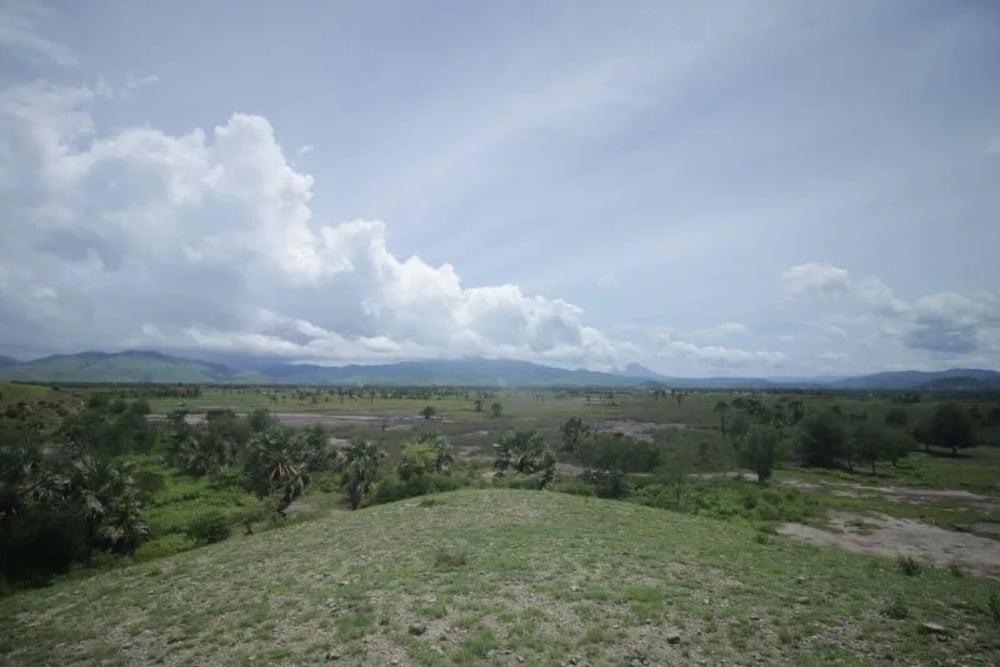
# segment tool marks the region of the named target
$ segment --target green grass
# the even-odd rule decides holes
[[[888,655],[901,664],[998,664],[1000,639],[990,602],[1000,584],[931,568],[912,578],[902,573],[894,561],[808,546],[777,536],[761,545],[753,527],[625,503],[552,493],[508,490],[463,491],[439,495],[431,506],[414,499],[325,518],[34,591],[28,591],[0,600],[0,653],[12,664],[317,664],[336,654],[338,664],[511,664],[520,656],[526,664],[564,664],[571,658],[591,664],[625,664],[644,657],[651,664],[727,663],[882,664]],[[940,623],[951,631],[946,642],[918,631],[921,622]],[[441,567],[440,554],[464,554],[464,565]],[[427,628],[417,636],[407,630],[415,622]]]

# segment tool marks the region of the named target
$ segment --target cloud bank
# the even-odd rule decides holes
[[[359,220],[333,225],[314,220],[310,207],[314,179],[292,167],[266,118],[238,113],[209,132],[198,129],[177,137],[153,128],[130,128],[99,137],[90,110],[102,90],[37,83],[0,92],[0,227],[6,240],[0,249],[0,338],[23,349],[66,349],[153,346],[171,349],[214,349],[306,360],[349,361],[477,354],[609,367],[622,361],[623,350],[586,322],[580,308],[562,300],[524,294],[515,284],[465,287],[451,265],[432,266],[418,257],[398,258],[388,249],[384,222]]]

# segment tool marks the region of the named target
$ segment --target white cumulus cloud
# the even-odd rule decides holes
[[[212,349],[328,361],[478,354],[610,367],[619,361],[620,350],[602,333],[586,324],[582,310],[563,300],[525,294],[517,285],[464,286],[451,265],[432,266],[418,257],[399,258],[389,250],[385,223],[361,219],[336,225],[312,219],[313,178],[292,168],[267,119],[240,113],[208,132],[198,129],[177,137],[153,128],[131,128],[104,135],[97,133],[89,111],[100,91],[40,83],[0,91],[0,225],[6,241],[0,249],[0,337],[13,345],[58,348],[141,346]]]

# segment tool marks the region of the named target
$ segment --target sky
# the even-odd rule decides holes
[[[214,2],[0,1],[0,353],[20,358],[86,350],[153,349],[195,355],[231,354],[328,364],[479,355],[606,370],[634,363],[679,376],[784,376],[845,375],[907,368],[1000,367],[1000,4],[990,1],[860,0],[688,2],[504,1]]]

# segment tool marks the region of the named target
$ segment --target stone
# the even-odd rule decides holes
[[[927,622],[921,623],[919,630],[924,634],[943,635],[949,634],[947,630],[944,626],[935,623]]]
[[[409,625],[408,630],[409,634],[413,635],[418,636],[425,634],[427,629],[425,624],[419,623],[413,623]]]
[[[681,639],[681,635],[675,631],[671,631],[666,636],[666,640],[668,644],[673,645],[680,643]]]

